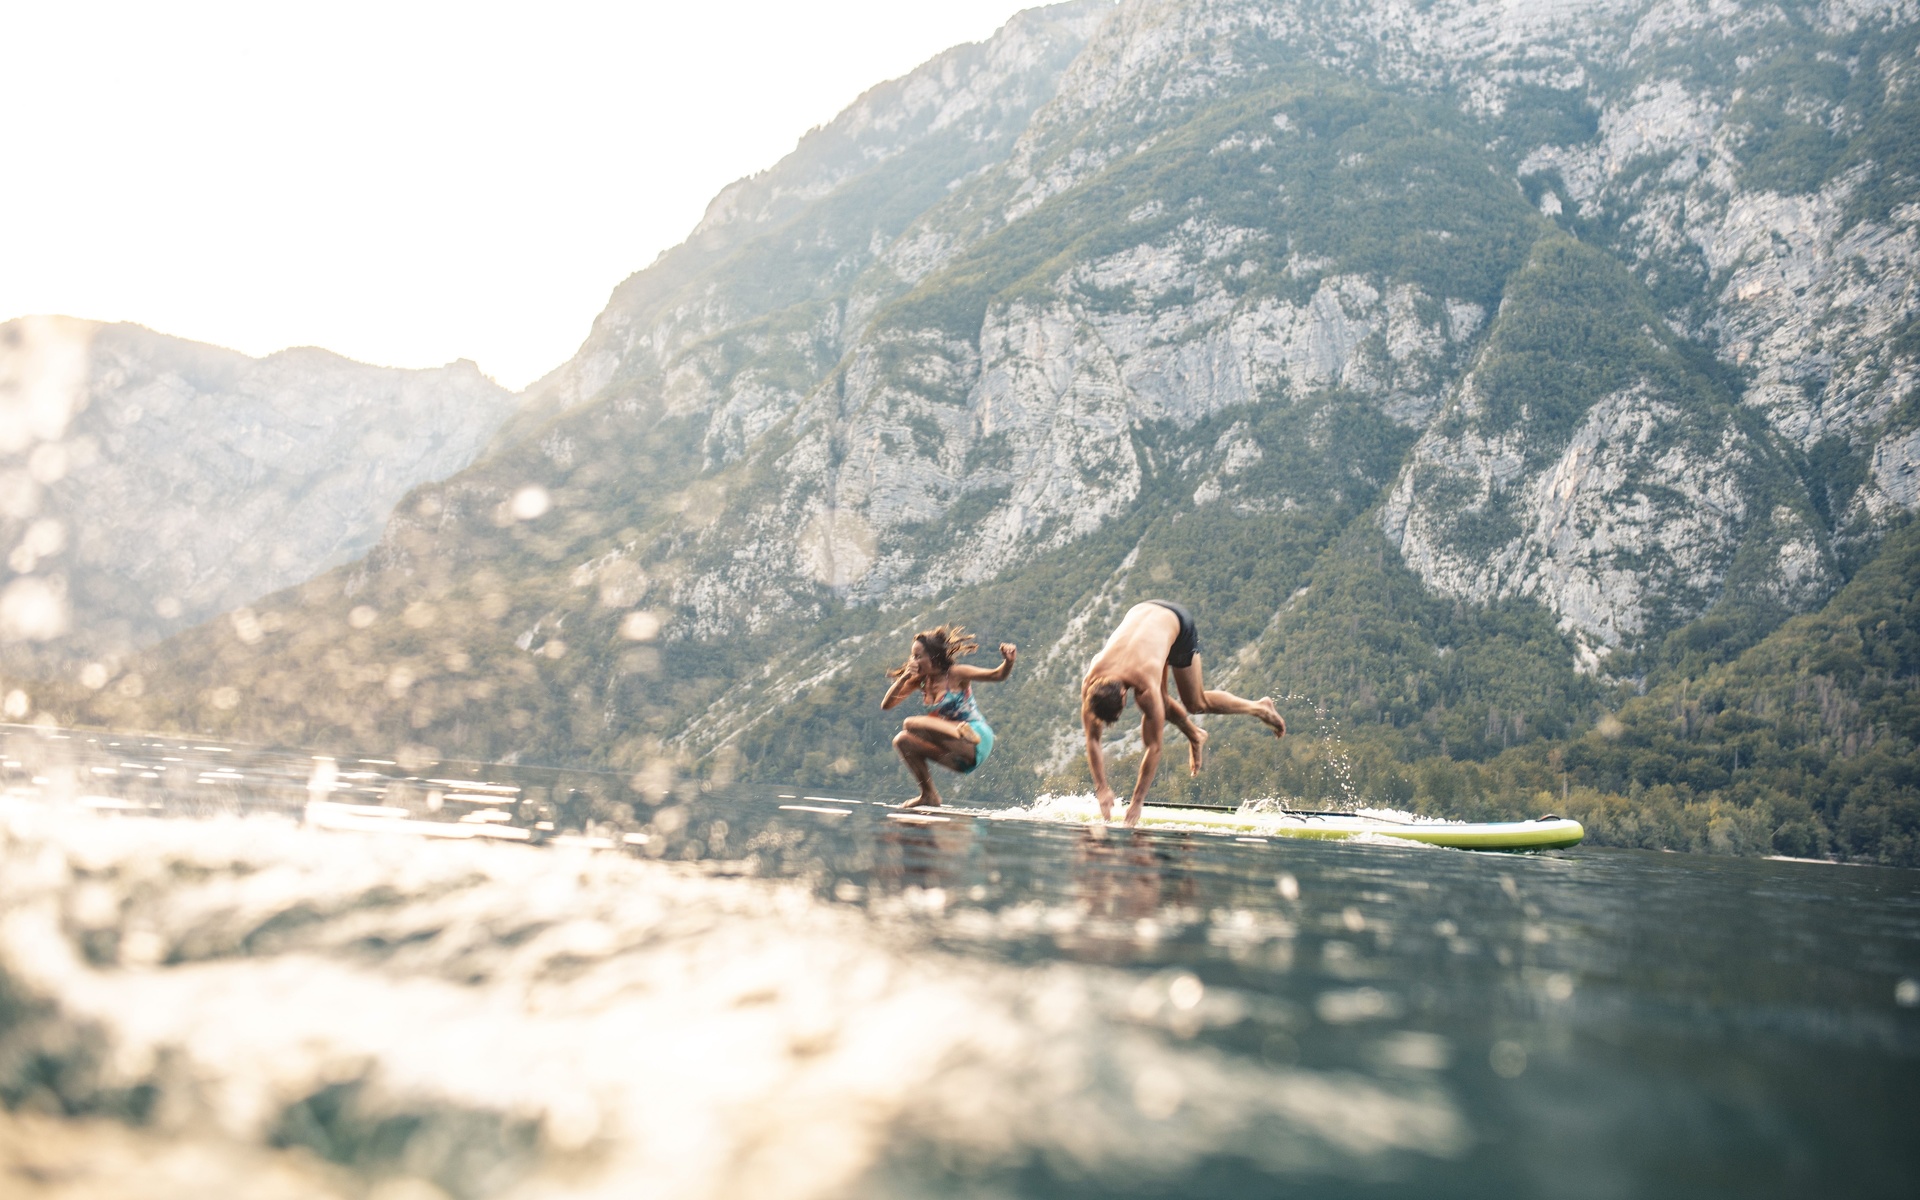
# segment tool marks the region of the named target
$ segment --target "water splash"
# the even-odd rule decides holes
[[[1358,811],[1363,800],[1353,780],[1354,771],[1341,734],[1341,720],[1324,701],[1305,694],[1290,692],[1276,700],[1281,703],[1306,705],[1313,714],[1315,722],[1314,740],[1321,745],[1323,773],[1339,794],[1336,806],[1348,811]]]

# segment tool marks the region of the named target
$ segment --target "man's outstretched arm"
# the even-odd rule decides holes
[[[1141,733],[1144,751],[1136,782],[1124,822],[1129,828],[1137,825],[1147,793],[1156,772],[1164,741],[1165,709],[1157,690],[1149,689],[1138,694],[1142,715]]]
[[[1083,724],[1088,762],[1095,786],[1095,794],[1103,820],[1110,819],[1112,805],[1115,795],[1108,782],[1105,771],[1101,743],[1102,726],[1097,722],[1083,716]]]

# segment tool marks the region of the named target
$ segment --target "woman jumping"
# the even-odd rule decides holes
[[[919,795],[902,807],[938,806],[943,802],[933,783],[929,764],[935,763],[961,774],[970,773],[989,758],[995,735],[978,711],[971,691],[974,682],[1003,681],[1010,676],[1018,649],[1011,643],[1001,643],[1002,663],[991,671],[953,661],[978,651],[977,641],[960,626],[943,626],[916,634],[907,664],[888,672],[892,682],[881,702],[884,709],[893,709],[918,688],[927,714],[907,717],[892,743],[920,787]]]

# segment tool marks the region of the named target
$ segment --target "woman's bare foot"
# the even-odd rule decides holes
[[[1203,766],[1203,749],[1209,735],[1195,725],[1187,735],[1189,750],[1190,775],[1198,776]]]
[[[1284,737],[1287,731],[1286,722],[1278,713],[1271,697],[1263,697],[1255,702],[1258,710],[1256,716],[1274,730],[1276,737]]]
[[[936,790],[929,787],[918,796],[902,804],[902,809],[911,809],[925,807],[936,807],[942,805],[942,799]]]

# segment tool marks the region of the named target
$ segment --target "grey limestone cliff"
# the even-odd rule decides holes
[[[1835,580],[1826,540],[1910,505],[1913,423],[1895,412],[1915,387],[1913,357],[1895,354],[1890,338],[1914,318],[1913,205],[1864,210],[1852,201],[1876,177],[1866,132],[1904,94],[1913,14],[1901,5],[1775,9],[1685,4],[1269,4],[1232,2],[1123,4],[1088,44],[1002,162],[917,219],[854,287],[963,288],[952,264],[1006,250],[1021,226],[1069,225],[1089,204],[1088,189],[1167,149],[1182,119],[1255,86],[1286,59],[1445,101],[1482,124],[1490,153],[1545,216],[1622,250],[1644,286],[1668,305],[1648,318],[1705,348],[1744,379],[1721,392],[1720,436],[1660,437],[1679,417],[1652,389],[1624,384],[1566,430],[1512,429],[1501,444],[1452,441],[1444,454],[1530,510],[1503,549],[1422,539],[1454,521],[1427,470],[1447,436],[1424,438],[1382,519],[1431,586],[1466,596],[1537,595],[1597,654],[1692,615],[1721,598],[1736,553],[1757,538],[1771,542],[1774,598],[1792,610],[1820,600]],[[1019,560],[1070,542],[1126,507],[1138,489],[1137,430],[1156,421],[1185,426],[1214,412],[1337,386],[1373,395],[1398,420],[1424,427],[1451,391],[1471,410],[1475,376],[1459,374],[1487,320],[1486,297],[1295,248],[1304,215],[1275,205],[1251,221],[1215,214],[1194,194],[1180,213],[1148,190],[1109,220],[1140,234],[1106,233],[1104,254],[1068,234],[1051,239],[1057,255],[1015,297],[987,298],[978,334],[912,322],[911,310],[835,331],[850,347],[842,368],[796,410],[780,498],[748,518],[755,531],[797,531],[731,564],[744,593],[764,599],[770,578],[815,579],[852,600],[887,602],[991,577]],[[1802,118],[1862,144],[1802,195],[1755,167],[1754,95],[1770,87]],[[1255,162],[1283,197],[1290,185],[1286,144],[1314,133],[1280,102],[1241,113],[1206,156]],[[1787,454],[1837,453],[1858,485],[1809,505],[1733,416],[1733,403],[1762,415]],[[1803,97],[1763,48],[1791,38],[1795,55],[1834,63],[1847,38],[1873,45],[1847,62],[1855,93],[1844,104]],[[993,497],[958,556],[919,554],[914,533],[971,497]],[[763,604],[727,613],[726,588],[701,587],[695,628],[710,631],[778,616]],[[772,429],[776,415],[737,387],[722,408],[742,428]],[[1525,472],[1499,463],[1544,436],[1562,440]],[[1442,564],[1461,554],[1476,560],[1472,582]],[[1301,285],[1290,294],[1262,282],[1283,273]]]
[[[1914,66],[1910,3],[1766,7],[1673,0],[1512,4],[1138,0],[1042,8],[869,94],[773,169],[724,191],[689,241],[622,285],[577,357],[537,387],[540,414],[597,404],[608,422],[690,421],[708,473],[752,460],[756,483],[726,487],[725,519],[632,551],[678,560],[649,598],[684,613],[681,635],[710,636],[811,612],[821,595],[888,606],[982,580],[1085,536],[1136,502],[1155,428],[1185,429],[1218,413],[1340,390],[1422,436],[1382,512],[1383,526],[1432,588],[1471,598],[1530,594],[1555,611],[1592,660],[1720,602],[1736,562],[1770,556],[1768,593],[1787,611],[1818,602],[1837,580],[1832,539],[1865,537],[1915,496],[1912,347],[1915,204],[1898,150],[1877,160]],[[1557,424],[1521,421],[1494,438],[1466,434],[1507,275],[1556,227],[1620,257],[1646,304],[1643,341],[1715,359],[1710,419],[1625,376]],[[1461,492],[1441,480],[1467,480],[1511,514],[1512,532],[1484,545],[1462,536]],[[1819,131],[1814,165],[1779,166],[1780,120]],[[1196,463],[1195,502],[1222,496],[1241,450]],[[561,420],[540,443],[557,464],[579,440]]]
[[[719,406],[711,447],[723,458],[763,431],[756,410],[795,403],[817,377],[818,366],[797,373],[768,347],[788,343],[804,354],[823,340],[829,365],[838,357],[843,334],[857,329],[876,301],[868,294],[849,296],[849,284],[884,256],[893,261],[929,253],[897,240],[907,222],[975,174],[1000,160],[1038,107],[1050,99],[1061,72],[1112,7],[1112,0],[1075,0],[1017,14],[992,39],[948,50],[906,76],[873,87],[831,122],[811,132],[777,165],[722,189],[688,239],[619,285],[576,356],[530,388],[528,422],[594,397],[611,385],[624,391],[664,386],[680,405]],[[739,349],[742,337],[763,361],[724,372],[715,352]]]

